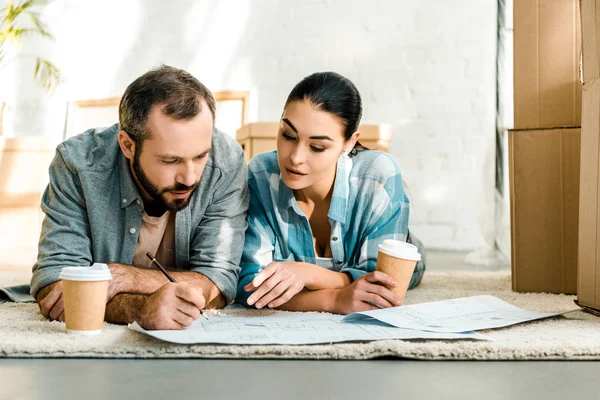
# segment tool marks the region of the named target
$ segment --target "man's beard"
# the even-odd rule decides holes
[[[140,163],[140,157],[141,149],[136,148],[133,161],[133,169],[136,176],[143,189],[148,193],[152,200],[152,208],[157,209],[164,209],[177,212],[183,209],[189,205],[192,196],[192,192],[199,186],[199,181],[190,187],[177,182],[172,186],[161,189],[150,180],[143,170]],[[175,199],[171,201],[166,201],[162,195],[169,192],[190,192],[190,195],[184,199]]]

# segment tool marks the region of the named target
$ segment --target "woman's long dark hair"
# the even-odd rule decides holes
[[[362,115],[362,105],[360,93],[356,87],[350,80],[335,72],[318,72],[310,75],[301,80],[292,90],[287,99],[285,106],[286,108],[291,102],[307,100],[317,108],[335,115],[342,123],[344,127],[344,136],[345,140],[349,140],[358,129]],[[368,149],[357,142],[349,155],[352,157],[360,151]]]

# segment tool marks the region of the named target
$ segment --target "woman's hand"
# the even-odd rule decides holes
[[[287,302],[295,295],[304,289],[307,280],[305,275],[307,271],[303,267],[303,263],[295,262],[272,262],[257,275],[249,284],[244,287],[244,290],[248,292],[255,291],[247,300],[248,305],[254,305],[259,309],[265,306],[272,308],[277,307]]]
[[[398,285],[391,276],[379,271],[375,271],[364,275],[349,285],[341,289],[337,289],[334,301],[334,312],[340,314],[348,314],[354,312],[372,310],[380,308],[396,307],[401,305],[401,300],[390,290]]]

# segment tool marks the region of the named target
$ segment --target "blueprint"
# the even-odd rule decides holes
[[[328,343],[354,341],[368,341],[390,339],[457,339],[488,340],[486,336],[474,332],[454,333],[444,333],[428,332],[391,327],[376,320],[366,320],[359,323],[347,323],[342,321],[343,316],[322,313],[280,312],[272,315],[262,316],[202,316],[184,330],[145,330],[136,323],[128,325],[131,329],[168,342],[184,344],[210,343],[217,344],[288,344],[292,345]]]
[[[566,312],[545,313],[528,311],[514,306],[494,296],[484,295],[417,304],[355,313],[346,316],[342,321],[358,323],[375,320],[383,322],[395,327],[441,333],[473,331],[503,327],[523,322],[546,318],[563,314]]]

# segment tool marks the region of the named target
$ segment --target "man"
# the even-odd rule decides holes
[[[37,262],[33,268],[30,293],[38,301],[42,314],[49,319],[65,321],[60,270],[66,266],[88,266],[95,262],[107,262],[113,278],[110,282],[105,320],[114,323],[129,323],[135,321],[147,329],[183,329],[199,317],[201,308],[222,308],[234,299],[246,224],[246,212],[248,207],[247,172],[242,150],[235,141],[213,128],[215,117],[215,100],[208,89],[187,72],[163,65],[139,77],[126,89],[119,107],[119,123],[102,130],[90,130],[59,145],[50,169],[50,181],[42,200],[42,209],[45,213]],[[153,267],[145,252],[153,254],[162,265],[171,270],[177,283],[169,283],[160,271]]]

